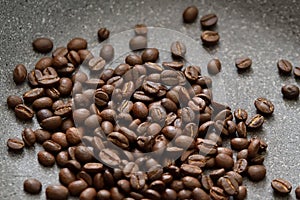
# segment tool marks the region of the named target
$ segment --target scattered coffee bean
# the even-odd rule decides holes
[[[144,63],[145,62],[156,62],[159,56],[159,52],[158,49],[154,48],[149,48],[145,50],[144,50],[141,57]]]
[[[208,14],[201,17],[200,22],[201,26],[204,28],[208,28],[216,25],[218,20],[218,18],[216,14],[212,13],[210,14]]]
[[[104,45],[103,46],[100,51],[100,57],[101,57],[107,62],[111,61],[113,59],[114,55],[114,49],[112,45],[106,44]]]
[[[41,189],[42,189],[42,185],[40,181],[36,179],[32,178],[28,178],[30,179],[25,180],[23,184],[24,191],[25,191],[31,194],[36,194],[40,193]]]
[[[221,70],[221,63],[219,59],[213,59],[211,60],[210,60],[207,66],[208,73],[212,74],[213,75],[214,75],[220,72]]]
[[[266,174],[266,170],[265,166],[261,165],[253,165],[248,167],[248,175],[250,179],[250,180],[255,181],[260,181],[265,178]]]
[[[248,114],[246,110],[242,109],[238,108],[240,109],[235,110],[234,115],[237,122],[243,121],[245,122],[247,120],[248,116]]]
[[[30,147],[31,146],[33,146],[36,141],[36,137],[35,134],[32,129],[28,128],[25,128],[22,133],[22,138],[25,144]]]
[[[238,70],[245,70],[251,67],[252,63],[252,60],[250,58],[246,57],[239,57],[241,58],[237,58],[235,61],[235,65]]]
[[[53,166],[55,163],[55,157],[50,153],[46,151],[39,151],[37,155],[39,163],[44,166],[47,167]]]
[[[295,78],[300,78],[300,67],[294,67],[293,72]]]
[[[14,109],[17,105],[22,104],[23,104],[23,101],[21,97],[15,95],[11,95],[7,97],[7,104],[9,108]]]
[[[38,38],[34,40],[32,44],[34,49],[38,52],[41,53],[47,53],[51,51],[53,47],[53,42],[48,38]]]
[[[239,186],[238,190],[238,194],[235,196],[234,197],[235,200],[242,200],[246,199],[247,195],[247,190],[246,186]]]
[[[267,98],[257,98],[254,103],[255,106],[258,111],[259,112],[263,114],[268,115],[272,114],[274,111],[274,106],[272,102],[271,101],[266,99]]]
[[[143,64],[143,62],[142,58],[138,55],[128,55],[125,60],[126,63],[131,66]]]
[[[257,129],[261,127],[263,125],[264,121],[264,117],[262,115],[258,114],[257,114],[252,117],[246,120],[246,124],[247,128],[252,129]]]
[[[203,31],[201,34],[201,39],[204,45],[208,45],[208,46],[212,45],[216,45],[219,41],[220,37],[218,33],[219,32],[211,31]]]
[[[63,186],[59,185],[51,185],[46,188],[46,198],[50,200],[66,200],[68,197],[69,193],[67,188]]]
[[[129,42],[129,46],[131,50],[135,51],[136,50],[141,50],[147,48],[147,38],[145,36],[140,35],[133,37]]]
[[[195,21],[198,15],[198,8],[195,6],[190,6],[186,8],[183,13],[183,19],[185,23],[191,23]]]
[[[103,41],[109,38],[110,32],[107,28],[100,28],[98,31],[98,37],[99,41]]]
[[[24,82],[25,81],[27,76],[27,72],[26,68],[23,64],[19,64],[14,68],[13,75],[13,79],[16,84],[20,84]]]
[[[19,151],[23,149],[25,144],[24,143],[23,141],[17,138],[11,138],[7,140],[7,147],[11,150],[15,151]]]
[[[293,67],[291,63],[288,60],[282,59],[277,62],[277,67],[279,71],[279,73],[286,75],[289,75],[292,71]]]
[[[271,185],[274,191],[278,193],[283,194],[285,195],[290,193],[292,189],[292,184],[287,181],[283,179],[279,178],[272,180]]]
[[[185,56],[186,52],[186,48],[185,44],[180,41],[176,41],[172,43],[171,46],[171,50],[172,56],[182,58]]]
[[[84,49],[88,48],[87,47],[87,41],[85,39],[81,38],[73,38],[72,41],[71,39],[67,45],[68,50],[72,50],[77,51]]]
[[[287,84],[289,85],[284,85],[281,89],[281,91],[283,95],[284,98],[289,99],[298,99],[299,95],[299,87],[295,85],[291,84]]]
[[[15,112],[16,117],[21,120],[30,120],[34,117],[34,113],[32,109],[23,104],[18,104],[15,108],[14,110]]]

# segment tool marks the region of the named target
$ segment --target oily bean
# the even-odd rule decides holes
[[[7,104],[9,108],[13,109],[19,104],[23,104],[23,102],[22,98],[18,97],[20,96],[13,95],[11,95],[7,97]]]
[[[188,164],[183,164],[180,166],[180,170],[182,174],[191,176],[196,177],[202,174],[202,171],[200,167]]]
[[[300,78],[300,67],[294,67],[293,72],[295,78]]]
[[[234,196],[234,200],[242,200],[246,199],[247,194],[247,190],[246,186],[239,186],[238,190],[238,194]]]
[[[32,89],[28,91],[23,94],[23,98],[25,102],[29,102],[30,103],[39,98],[43,96],[45,91],[44,88],[36,88]]]
[[[274,107],[273,103],[269,100],[265,98],[260,97],[262,98],[257,98],[254,103],[255,107],[256,107],[257,111],[263,114],[268,115],[272,114],[274,111]]]
[[[202,27],[207,28],[214,26],[217,24],[218,18],[216,15],[217,14],[211,13],[206,15],[205,15],[200,18],[200,23]]]
[[[44,38],[43,37],[35,39],[32,43],[32,45],[34,49],[35,50],[40,53],[47,53],[51,51],[53,47],[53,42],[48,38]]]
[[[53,166],[55,163],[55,157],[50,153],[46,151],[39,151],[37,155],[39,163],[44,166],[47,167]]]
[[[141,57],[139,55],[131,54],[132,55],[128,55],[125,60],[126,64],[131,65],[129,66],[139,65],[143,63],[143,61]]]
[[[295,191],[296,198],[300,199],[300,186],[298,186]]]
[[[209,191],[214,185],[213,181],[210,177],[209,175],[202,175],[201,180],[202,187],[207,191]]]
[[[188,158],[188,164],[194,165],[199,167],[201,168],[205,167],[206,163],[206,159],[205,156],[197,154],[193,154],[195,155],[190,155]]]
[[[234,195],[238,194],[238,188],[239,186],[237,182],[233,177],[229,176],[223,176],[225,177],[221,177],[218,181],[219,184],[218,185],[223,188],[224,191],[229,195]]]
[[[246,120],[246,124],[247,128],[252,129],[257,129],[261,127],[263,125],[264,121],[264,117],[262,115],[258,114],[257,114],[252,117]]]
[[[19,151],[23,149],[25,145],[23,141],[17,138],[11,138],[7,140],[7,147],[11,150],[15,151]]]
[[[180,41],[176,41],[172,43],[171,46],[171,50],[170,48],[172,55],[172,56],[176,57],[180,57],[181,58],[185,56],[186,52],[186,47],[184,43]]]
[[[180,180],[175,180],[171,183],[170,188],[176,191],[176,192],[180,192],[179,191],[184,189],[184,186],[182,181]]]
[[[110,149],[106,149],[108,148],[101,150],[99,154],[100,159],[106,164],[110,166],[115,166],[119,165],[119,164],[121,161],[119,156],[114,152]]]
[[[279,178],[275,178],[277,179],[272,180],[271,185],[274,191],[278,193],[286,195],[287,194],[291,192],[292,188],[292,187],[291,183],[286,180]]]
[[[240,108],[236,110],[235,109],[234,115],[237,122],[243,121],[245,122],[247,120],[248,116],[248,114],[246,110]]]
[[[162,193],[162,200],[176,200],[177,198],[177,194],[175,190],[168,188]]]
[[[232,157],[233,156],[233,152],[232,149],[225,147],[217,147],[217,153],[220,154],[221,153],[226,154]]]
[[[237,159],[243,159],[241,158],[246,159],[248,158],[248,149],[244,149],[240,151],[237,153]]]
[[[17,118],[21,120],[31,120],[33,118],[34,114],[33,110],[25,105],[23,104],[19,104],[15,107],[14,111]]]
[[[165,126],[162,130],[161,132],[163,133],[165,137],[171,140],[177,136],[178,134],[178,136],[181,135],[182,131],[180,128],[173,126]]]
[[[24,82],[25,81],[27,76],[27,72],[26,68],[23,64],[19,64],[14,68],[13,73],[13,79],[16,84],[20,84]]]
[[[103,27],[104,28],[100,28],[98,31],[98,37],[99,41],[103,41],[109,38],[110,32],[107,28]]]
[[[252,60],[248,57],[241,57],[236,59],[235,60],[235,65],[238,70],[245,70],[251,67],[252,63]]]
[[[140,190],[145,187],[146,181],[146,177],[147,175],[143,172],[139,171],[135,173],[130,176],[130,183],[132,188],[136,190]]]
[[[87,163],[92,161],[93,159],[93,155],[91,151],[88,147],[84,146],[77,146],[75,150],[75,157],[78,162],[83,163]]]
[[[159,192],[161,193],[162,192],[165,190],[165,183],[163,181],[159,180],[156,180],[152,182],[149,186],[149,188]]]
[[[216,160],[216,165],[221,168],[230,169],[233,167],[234,163],[233,159],[229,155],[221,153],[222,154],[218,154],[215,159],[216,159],[215,162]]]
[[[282,93],[284,98],[289,99],[298,99],[299,95],[299,87],[295,85],[291,84],[287,84],[289,85],[284,85],[281,89],[281,93]]]
[[[192,192],[192,196],[194,200],[210,200],[210,198],[208,194],[202,189],[197,187],[198,188],[194,188]]]
[[[227,176],[231,176],[232,177],[237,181],[238,185],[242,185],[243,181],[243,177],[238,173],[233,171],[230,171],[226,173]]]
[[[220,72],[221,70],[221,63],[219,59],[214,59],[210,60],[207,66],[207,69],[208,73],[214,75]]]
[[[40,59],[35,65],[35,69],[42,71],[48,67],[51,67],[53,62],[53,59],[50,57],[44,57]]]
[[[93,184],[97,190],[102,189],[103,189],[105,184],[104,177],[102,173],[98,173],[94,176],[93,180]]]
[[[147,35],[148,29],[146,25],[144,24],[136,24],[134,28],[134,31],[136,35],[140,35],[145,36]]]
[[[195,66],[189,66],[185,68],[184,73],[187,79],[193,81],[197,80],[197,79],[201,72],[199,67]]]
[[[65,96],[69,96],[71,93],[73,88],[73,84],[70,78],[63,77],[63,79],[62,77],[59,81],[59,85],[58,88],[57,88],[60,94],[60,95]]]
[[[292,71],[293,66],[292,65],[288,60],[282,59],[277,62],[277,67],[279,71],[279,73],[286,75],[289,75]]]
[[[65,47],[59,47],[55,49],[52,53],[52,57],[55,57],[60,55],[61,56],[66,56],[68,53],[68,49]]]
[[[42,145],[45,150],[51,153],[55,154],[61,151],[61,146],[55,142],[51,140],[48,140],[44,142],[43,145]]]
[[[81,63],[81,59],[79,55],[76,51],[72,50],[68,53],[67,58],[69,61],[71,63],[75,66],[77,66]]]
[[[209,175],[210,176],[212,180],[216,181],[221,177],[224,175],[225,175],[225,169],[223,168],[219,169],[217,169],[210,172]]]
[[[169,86],[173,86],[178,85],[179,81],[178,76],[179,78],[179,76],[178,72],[177,72],[173,70],[165,70],[160,74],[162,83]]]
[[[72,172],[67,168],[62,168],[59,173],[59,179],[60,183],[61,183],[66,186],[67,186],[72,182],[76,181],[76,177],[73,172]]]
[[[178,192],[178,199],[182,200],[187,199],[191,199],[192,195],[192,192],[189,190],[184,189]]]
[[[260,149],[260,139],[254,138],[253,140],[252,138],[248,147],[248,156],[249,158],[253,158],[258,155],[258,153]]]
[[[69,169],[75,173],[79,172],[81,169],[81,165],[78,161],[74,160],[76,159],[74,155],[71,155],[69,152],[69,155],[72,160],[69,160],[65,165],[65,167]]]
[[[106,64],[105,60],[101,57],[93,57],[95,58],[91,58],[88,63],[89,69],[92,71],[99,71],[103,70]]]
[[[103,200],[110,200],[111,195],[110,191],[103,189],[101,190],[99,190],[97,194],[97,198]]]
[[[62,151],[58,153],[56,157],[56,162],[58,166],[63,167],[65,166],[69,159],[68,152],[66,151]]]
[[[51,98],[47,97],[42,97],[38,99],[37,99],[33,102],[32,107],[36,110],[40,110],[46,108],[51,108],[53,103],[53,100]]]
[[[110,133],[107,137],[107,140],[111,142],[117,146],[123,149],[128,149],[129,147],[129,142],[127,137],[122,134],[118,132],[114,132]]]
[[[184,22],[187,23],[191,23],[195,21],[198,15],[198,8],[195,6],[191,6],[187,7],[184,11],[182,15],[183,19]]]
[[[265,166],[261,165],[253,165],[248,167],[248,175],[249,179],[256,182],[261,180],[265,178],[266,174],[266,170]]]
[[[77,51],[83,49],[87,49],[87,41],[85,39],[81,38],[73,38],[72,41],[71,39],[67,45],[67,47],[69,51],[72,50]]]
[[[137,50],[145,49],[147,46],[147,38],[145,36],[139,35],[134,37],[129,41],[129,45],[130,49],[134,51]]]
[[[113,187],[110,189],[111,199],[114,200],[120,200],[124,199],[124,195],[121,193],[117,187]]]
[[[135,118],[144,119],[148,116],[148,109],[146,105],[144,103],[140,102],[136,102],[135,104],[134,102],[132,109],[132,113]]]
[[[50,200],[66,200],[68,197],[69,193],[67,188],[63,186],[59,185],[51,185],[46,188],[46,198]]]
[[[58,100],[60,97],[60,92],[55,88],[47,88],[45,91],[46,95],[52,99],[53,100]]]
[[[216,45],[219,41],[220,37],[218,33],[219,32],[211,31],[203,31],[201,34],[201,39],[203,44],[206,45]]]
[[[248,161],[245,159],[238,159],[235,163],[233,169],[233,171],[238,172],[236,173],[242,174],[246,172],[248,167]]]
[[[212,187],[212,189],[210,191],[210,197],[214,200],[228,200],[229,198],[223,189],[222,189],[218,187]]]
[[[234,138],[230,140],[231,147],[232,149],[237,150],[239,151],[243,149],[247,149],[249,145],[249,140],[248,142],[247,138]]]
[[[68,188],[70,195],[75,196],[79,196],[81,192],[85,190],[87,187],[88,189],[88,185],[84,180],[80,179],[78,180],[76,180],[72,182],[68,185]]]
[[[160,193],[152,189],[147,189],[144,193],[145,197],[149,199],[158,200],[162,199],[161,198],[161,197]]]
[[[50,139],[51,137],[51,136],[50,132],[47,131],[42,129],[38,129],[34,131],[34,133],[36,137],[36,141],[41,144],[45,142],[45,141]]]
[[[36,141],[36,137],[35,134],[31,128],[25,128],[22,133],[22,138],[25,144],[30,147],[31,146],[33,146]]]
[[[39,110],[36,114],[37,119],[40,123],[41,122],[45,119],[53,116],[53,112],[51,110],[47,109],[43,109]]]
[[[141,56],[141,57],[144,63],[145,62],[156,62],[159,56],[159,52],[158,49],[154,48],[146,48],[148,49],[144,50]]]
[[[63,104],[56,107],[54,111],[54,114],[59,116],[66,117],[70,115],[72,111],[72,105],[69,103],[65,104]]]
[[[90,53],[92,52],[86,49],[82,49],[77,52],[80,58],[80,62],[83,63],[85,61],[87,61],[94,57],[92,53]]]
[[[61,126],[62,122],[62,118],[59,116],[54,116],[47,118],[41,121],[40,125],[43,129],[50,130],[55,130],[59,128]]]
[[[86,188],[85,190],[81,192],[79,199],[82,200],[90,200],[95,199],[97,195],[97,191],[93,188],[89,187],[91,188]]]
[[[99,53],[100,57],[101,57],[107,62],[111,61],[113,59],[114,55],[114,49],[112,45],[106,44],[104,45],[103,46],[100,51],[100,55]]]
[[[89,186],[93,185],[93,177],[92,179],[91,175],[84,171],[79,171],[81,172],[77,173],[76,177],[77,179],[81,179],[85,181]]]
[[[29,72],[27,76],[28,84],[29,82],[30,86],[35,87],[39,86],[38,85],[37,79],[35,75],[35,70],[33,70]]]
[[[122,76],[123,75],[129,70],[130,70],[131,66],[127,64],[121,64],[119,65],[118,65],[114,71],[114,74],[118,76]]]
[[[247,138],[247,133],[246,124],[242,121],[238,123],[236,127],[236,132],[237,130],[238,137],[243,138]]]
[[[72,75],[73,73],[74,71],[75,73],[75,67],[72,63],[68,63],[67,65],[63,67],[56,70],[60,77],[68,77]]]
[[[41,189],[42,189],[42,185],[40,181],[34,178],[28,178],[30,179],[26,179],[23,184],[24,191],[25,191],[31,194],[36,194],[40,193]]]

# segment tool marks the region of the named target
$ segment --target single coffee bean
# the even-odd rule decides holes
[[[248,161],[245,159],[240,159],[236,161],[233,168],[233,171],[238,173],[241,174],[245,173],[247,171],[248,165]]]
[[[28,178],[30,179],[26,179],[23,184],[24,191],[25,191],[31,194],[36,194],[40,193],[41,189],[42,189],[42,185],[40,181],[34,178]]]
[[[44,57],[40,59],[35,65],[35,69],[42,71],[48,67],[51,67],[53,63],[53,59],[50,57]]]
[[[63,77],[63,79],[62,77],[59,81],[59,85],[58,88],[57,88],[60,94],[60,95],[65,96],[69,96],[71,94],[73,87],[72,88],[73,84],[70,78]]]
[[[246,120],[246,124],[247,128],[252,129],[257,129],[261,127],[263,125],[264,121],[264,117],[262,115],[258,114],[257,114],[252,117]]]
[[[172,55],[172,56],[182,58],[185,56],[186,52],[186,47],[184,43],[180,41],[176,41],[172,43],[170,48]]]
[[[212,13],[210,14],[205,15],[200,18],[200,23],[203,28],[208,28],[216,25],[218,20],[218,16],[217,18],[216,14]]]
[[[68,197],[69,193],[67,188],[63,186],[59,185],[51,185],[46,188],[46,198],[50,200],[66,200]]]
[[[80,180],[76,180],[72,182],[68,185],[68,189],[70,193],[70,195],[75,196],[79,196],[81,192],[85,190],[87,187],[88,189],[88,184],[82,179],[78,179]]]
[[[45,141],[42,145],[45,150],[51,153],[55,154],[61,151],[61,146],[57,143],[51,140],[46,140],[48,141]]]
[[[27,72],[26,68],[23,64],[19,64],[14,68],[13,75],[13,79],[16,84],[20,84],[24,82],[26,80]]]
[[[37,119],[40,123],[41,122],[45,119],[53,116],[54,115],[52,111],[48,109],[43,109],[39,110],[36,114]]]
[[[214,185],[213,181],[209,175],[202,175],[201,180],[202,187],[207,191],[209,191]]]
[[[281,89],[281,91],[283,95],[284,98],[289,99],[298,99],[299,95],[299,87],[295,85],[291,84],[287,84],[289,85],[284,85]]]
[[[46,108],[51,108],[53,103],[52,99],[48,97],[43,97],[38,99],[37,99],[33,102],[32,107],[36,110],[40,110]]]
[[[252,63],[252,60],[250,58],[246,57],[242,57],[235,59],[235,65],[238,70],[245,70],[251,67]]]
[[[51,51],[53,47],[53,43],[49,38],[45,38],[41,37],[43,38],[38,38],[34,40],[32,44],[34,49],[35,50],[40,53],[47,53]]]
[[[45,142],[45,141],[50,139],[51,137],[51,136],[50,132],[47,131],[42,129],[38,129],[34,131],[34,133],[36,137],[36,141],[41,144]]]
[[[114,152],[110,149],[104,149],[100,151],[99,156],[102,161],[106,164],[110,166],[114,166],[119,165],[119,164],[121,161],[119,156]]]
[[[300,186],[298,186],[295,190],[295,194],[297,199],[300,199]]]
[[[64,167],[68,161],[69,160],[69,156],[67,151],[62,151],[58,153],[56,157],[56,162],[59,167]]]
[[[81,199],[79,200],[86,200],[95,199],[97,195],[97,191],[93,188],[89,187],[91,188],[87,188],[83,191],[81,193],[79,198]]]
[[[107,28],[100,28],[98,31],[98,37],[99,41],[103,41],[109,38],[110,32]]]
[[[129,42],[129,46],[131,50],[135,51],[136,50],[141,50],[147,48],[147,38],[145,36],[140,35],[133,37]]]
[[[262,98],[257,98],[254,103],[255,106],[258,111],[259,112],[263,114],[269,115],[273,113],[274,111],[274,107],[273,103],[269,100],[265,98],[260,97]]]
[[[52,57],[60,56],[64,56],[63,57],[67,55],[68,53],[68,49],[65,47],[59,47],[55,49],[52,53]]]
[[[292,65],[288,60],[282,59],[277,62],[277,67],[279,71],[279,73],[286,75],[289,75],[292,71],[293,66]]]
[[[221,177],[224,175],[225,175],[225,169],[223,168],[219,169],[217,169],[210,172],[209,175],[210,176],[212,180],[216,181]]]
[[[255,139],[251,139],[251,141],[248,147],[248,156],[249,158],[253,158],[258,155],[258,151],[260,150],[260,140],[256,138]]]
[[[232,157],[229,156],[229,155],[221,153],[222,154],[218,154],[215,159],[216,163],[217,166],[221,168],[227,169],[229,170],[230,168],[231,170],[234,165],[234,162],[232,158]]]
[[[218,187],[212,187],[210,191],[210,197],[214,200],[228,200],[229,198],[223,189],[222,189]]]
[[[187,79],[193,81],[197,80],[201,72],[199,67],[195,66],[189,66],[185,68],[184,73]]]
[[[188,164],[183,164],[180,166],[180,170],[183,175],[193,176],[194,177],[198,177],[201,173],[202,175],[202,171],[200,167]]]
[[[265,178],[266,174],[266,170],[265,166],[261,165],[253,165],[248,167],[248,175],[250,179],[251,180],[256,182],[261,180]]]
[[[201,34],[201,39],[203,44],[206,45],[210,46],[211,45],[216,45],[219,41],[220,37],[218,33],[219,32],[211,31],[203,31]]]
[[[99,71],[103,70],[104,67],[106,63],[105,60],[101,57],[93,57],[95,58],[90,59],[88,63],[89,69],[93,71]]]
[[[50,153],[46,151],[39,151],[37,155],[39,163],[44,166],[47,167],[53,166],[55,163],[55,157]]]
[[[145,50],[144,50],[141,56],[141,57],[144,63],[145,62],[156,62],[159,56],[159,52],[158,49],[154,48],[149,48]]]
[[[69,51],[72,50],[77,51],[83,49],[87,49],[87,41],[85,39],[81,38],[73,38],[72,41],[71,39],[67,45],[67,47]]]
[[[246,124],[242,121],[238,123],[236,127],[236,132],[237,130],[238,137],[243,138],[247,138],[247,133]]]
[[[195,6],[191,6],[187,7],[184,11],[182,15],[183,17],[183,21],[186,23],[191,23],[195,21],[198,15],[198,8]]]
[[[41,121],[40,125],[43,129],[50,130],[50,131],[58,129],[61,126],[62,122],[62,118],[59,116],[51,116],[53,117],[49,117]]]
[[[33,89],[32,89],[28,91],[23,94],[23,98],[25,102],[31,103],[35,100],[43,96],[44,96],[44,92],[45,92],[44,88],[35,88]]]
[[[146,25],[144,24],[136,24],[134,28],[134,31],[136,35],[140,35],[145,36],[147,35],[148,29]]]
[[[239,186],[238,190],[238,194],[234,196],[234,200],[242,200],[246,199],[247,195],[247,190],[246,186]]]
[[[23,149],[25,145],[23,141],[17,138],[11,138],[7,140],[7,147],[11,150],[15,151],[19,151]]]
[[[66,186],[67,186],[72,182],[76,181],[76,177],[73,172],[72,172],[67,168],[62,168],[59,173],[59,179],[60,183],[61,183]]]
[[[25,144],[30,147],[31,146],[33,146],[36,141],[36,137],[35,134],[31,128],[25,128],[22,133],[22,138]]]
[[[293,72],[295,78],[300,78],[300,67],[294,67]]]
[[[237,122],[243,121],[245,122],[247,120],[248,116],[248,114],[246,110],[240,108],[236,110],[235,109],[234,115]]]
[[[279,178],[272,180],[271,185],[274,191],[278,193],[283,194],[285,195],[290,193],[292,189],[292,187],[291,183],[283,179]]]
[[[238,173],[233,171],[230,171],[226,173],[227,176],[231,176],[232,177],[236,180],[239,185],[242,185],[243,181],[243,177]]]
[[[60,97],[60,92],[55,88],[47,88],[45,91],[46,95],[52,99],[53,100],[58,100]]]
[[[7,97],[7,104],[9,108],[14,109],[17,105],[22,104],[23,104],[23,101],[21,97],[15,95],[11,95]]]
[[[100,51],[100,57],[101,57],[107,62],[111,61],[113,59],[114,55],[114,49],[112,45],[106,44],[104,45],[103,46]]]
[[[21,120],[31,120],[33,118],[34,114],[33,110],[25,105],[23,104],[19,104],[15,107],[14,111],[17,118]]]
[[[239,186],[237,182],[233,177],[229,176],[223,176],[225,177],[221,177],[218,181],[218,185],[229,195],[237,195],[238,193],[238,188]]]
[[[143,62],[142,58],[138,55],[132,54],[133,55],[128,55],[125,60],[126,63],[131,66],[138,65],[142,64]]]
[[[211,60],[210,60],[207,66],[208,73],[212,74],[213,75],[214,75],[220,72],[221,70],[221,63],[219,59],[213,59]]]

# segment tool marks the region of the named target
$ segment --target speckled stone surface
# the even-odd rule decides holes
[[[58,183],[58,171],[56,167],[46,168],[39,165],[35,155],[42,147],[36,144],[34,148],[27,148],[20,154],[9,152],[6,146],[6,140],[10,137],[20,137],[22,129],[26,126],[35,129],[39,126],[35,121],[31,123],[24,123],[15,119],[14,113],[6,107],[6,97],[11,94],[22,95],[29,87],[25,84],[17,87],[12,80],[12,71],[15,65],[19,63],[25,64],[28,70],[32,69],[36,61],[43,56],[32,51],[31,41],[35,38],[41,36],[53,38],[55,47],[66,45],[67,41],[76,36],[86,38],[91,45],[97,45],[97,30],[101,27],[106,27],[111,30],[112,36],[131,28],[137,23],[143,23],[153,27],[162,27],[177,31],[192,38],[198,43],[197,47],[188,49],[189,52],[200,52],[197,58],[197,53],[190,58],[195,64],[203,65],[208,58],[202,55],[209,55],[220,59],[223,67],[222,72],[213,78],[217,85],[223,85],[215,98],[229,105],[234,109],[241,107],[247,109],[250,115],[255,113],[254,100],[260,96],[270,99],[275,105],[275,111],[272,117],[267,119],[261,131],[249,134],[258,136],[266,140],[269,145],[265,161],[267,169],[267,177],[259,183],[253,183],[245,178],[244,183],[248,188],[248,200],[275,199],[296,199],[294,191],[287,197],[274,196],[269,182],[275,178],[285,178],[291,182],[294,188],[300,184],[300,133],[299,129],[300,111],[300,101],[291,101],[283,100],[280,90],[282,85],[288,83],[294,83],[300,86],[300,82],[291,77],[280,77],[277,72],[276,63],[278,59],[285,58],[289,60],[296,66],[300,66],[300,4],[295,0],[248,0],[244,1],[230,0],[223,1],[215,0],[203,0],[199,1],[185,0],[174,1],[170,0],[119,1],[88,1],[84,0],[76,1],[69,0],[63,1],[31,0],[1,0],[0,5],[0,39],[1,43],[0,54],[0,88],[1,92],[0,103],[0,126],[0,196],[0,200],[17,199],[45,199],[44,191],[47,185]],[[200,37],[200,28],[198,20],[192,24],[183,24],[181,16],[184,8],[193,4],[198,7],[200,16],[214,11],[219,17],[217,29],[222,37],[220,43],[215,49],[205,49],[201,46]],[[35,177],[43,182],[43,190],[40,195],[31,196],[23,192],[23,181],[30,177]],[[235,57],[246,55],[253,59],[252,69],[245,73],[237,73],[234,63]]]

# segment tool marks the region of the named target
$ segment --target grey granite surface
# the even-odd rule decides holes
[[[131,29],[137,23],[144,23],[152,27],[159,27],[177,31],[193,39],[196,46],[188,48],[191,62],[203,66],[209,57],[217,57],[221,60],[223,68],[221,73],[214,77],[215,83],[214,88],[220,93],[215,95],[216,99],[228,104],[234,109],[241,107],[246,109],[251,114],[255,114],[255,109],[253,103],[256,98],[261,96],[272,100],[275,105],[275,111],[272,117],[266,119],[263,129],[250,135],[256,135],[264,139],[269,145],[265,162],[267,169],[267,177],[261,182],[253,183],[245,178],[244,183],[248,188],[248,200],[275,199],[295,199],[294,190],[286,197],[274,196],[269,182],[275,178],[285,178],[291,182],[294,188],[300,184],[300,129],[299,121],[300,101],[288,101],[283,99],[280,90],[282,85],[288,83],[294,83],[300,86],[300,82],[292,77],[279,77],[276,66],[277,59],[284,58],[289,60],[296,66],[300,66],[300,3],[295,0],[248,0],[244,1],[232,0],[203,0],[199,1],[187,0],[165,0],[103,1],[71,0],[59,1],[37,0],[0,0],[0,39],[1,43],[0,54],[0,150],[0,199],[45,199],[44,191],[47,185],[58,183],[58,167],[47,168],[41,166],[37,163],[36,154],[42,147],[36,144],[34,148],[27,148],[20,154],[8,152],[6,145],[6,140],[11,137],[19,137],[24,126],[36,129],[38,125],[35,121],[26,123],[16,120],[12,111],[7,108],[6,97],[11,94],[21,95],[30,88],[25,84],[17,87],[12,80],[12,71],[15,65],[19,63],[25,64],[28,70],[32,69],[36,61],[44,55],[33,52],[31,43],[34,38],[44,36],[52,38],[56,47],[65,45],[72,38],[78,36],[87,39],[91,47],[97,46],[97,30],[101,27],[106,27],[111,30],[111,36],[118,37],[118,33]],[[183,24],[181,16],[184,8],[193,4],[199,7],[199,16],[212,12],[217,13],[219,20],[217,28],[221,36],[220,44],[216,48],[208,49],[202,47],[200,40],[200,26],[198,21],[192,24]],[[35,177],[43,182],[43,192],[39,195],[32,196],[23,192],[23,181],[30,177]],[[235,57],[246,55],[253,59],[252,69],[245,73],[237,73],[234,63]]]

